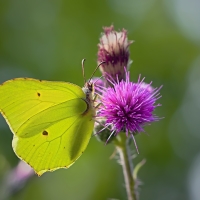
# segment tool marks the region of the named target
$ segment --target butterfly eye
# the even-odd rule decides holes
[[[90,84],[89,82],[88,87],[89,91],[92,92],[93,90],[93,83]]]

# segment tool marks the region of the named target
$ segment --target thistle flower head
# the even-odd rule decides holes
[[[151,83],[147,84],[143,82],[144,79],[140,80],[140,76],[137,83],[130,82],[129,77],[129,72],[126,72],[126,80],[119,81],[118,79],[115,83],[110,77],[109,81],[112,82],[113,86],[106,88],[102,88],[102,92],[101,99],[102,105],[99,109],[99,116],[106,119],[105,126],[112,126],[112,131],[116,134],[122,131],[126,132],[127,137],[130,132],[132,136],[139,132],[143,132],[143,126],[159,119],[153,113],[154,109],[161,104],[155,104],[156,100],[160,98],[159,93],[160,88],[152,88]]]
[[[125,29],[121,30],[123,31],[117,32],[114,30],[114,26],[109,26],[111,27],[104,27],[104,32],[101,37],[100,39],[100,43],[98,45],[98,63],[105,61],[105,63],[100,66],[100,70],[105,77],[108,73],[113,79],[116,79],[116,75],[118,75],[119,80],[121,80],[125,78],[125,74],[124,67],[126,67],[127,68],[130,62],[129,57],[129,46],[132,42],[133,41],[128,41],[127,35],[127,31]]]

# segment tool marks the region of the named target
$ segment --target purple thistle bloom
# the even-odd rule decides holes
[[[157,99],[161,97],[159,93],[160,88],[152,88],[151,83],[147,84],[143,82],[144,79],[140,80],[140,76],[137,83],[130,82],[129,77],[129,72],[126,72],[126,80],[118,81],[120,80],[114,81],[111,76],[108,81],[112,83],[112,87],[105,88],[101,88],[102,92],[101,99],[102,106],[99,109],[98,116],[106,119],[105,126],[112,126],[112,134],[118,135],[117,134],[122,131],[125,132],[128,138],[129,133],[133,136],[139,132],[143,132],[143,126],[144,126],[150,123],[158,120],[159,118],[153,115],[153,110],[161,104],[155,104]]]

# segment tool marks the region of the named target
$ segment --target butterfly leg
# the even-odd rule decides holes
[[[93,102],[95,102],[97,100],[98,94],[94,94],[94,97]]]

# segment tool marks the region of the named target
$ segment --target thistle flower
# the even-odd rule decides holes
[[[126,132],[127,138],[130,133],[132,135],[133,139],[136,134],[144,131],[143,127],[148,124],[152,122],[157,121],[159,118],[152,113],[156,107],[160,106],[160,104],[155,105],[156,100],[160,98],[159,93],[160,88],[153,88],[149,82],[149,84],[143,83],[144,79],[140,80],[140,76],[137,83],[130,82],[129,77],[129,72],[126,72],[126,79],[121,81],[117,80],[116,83],[111,77],[107,80],[114,86],[106,88],[101,88],[101,101],[102,105],[99,109],[98,116],[102,118],[106,119],[105,126],[111,126],[112,131],[111,135],[115,133],[115,135],[121,132]]]
[[[117,32],[114,30],[114,26],[109,26],[111,27],[104,27],[104,32],[102,35],[100,39],[100,43],[98,45],[99,48],[98,53],[98,63],[105,61],[105,63],[100,66],[100,70],[105,77],[108,73],[113,79],[116,79],[116,75],[118,75],[119,80],[121,80],[125,78],[125,74],[124,67],[128,68],[128,66],[131,62],[129,59],[129,45],[133,42],[128,40],[127,36],[127,32],[124,28],[121,32]]]

